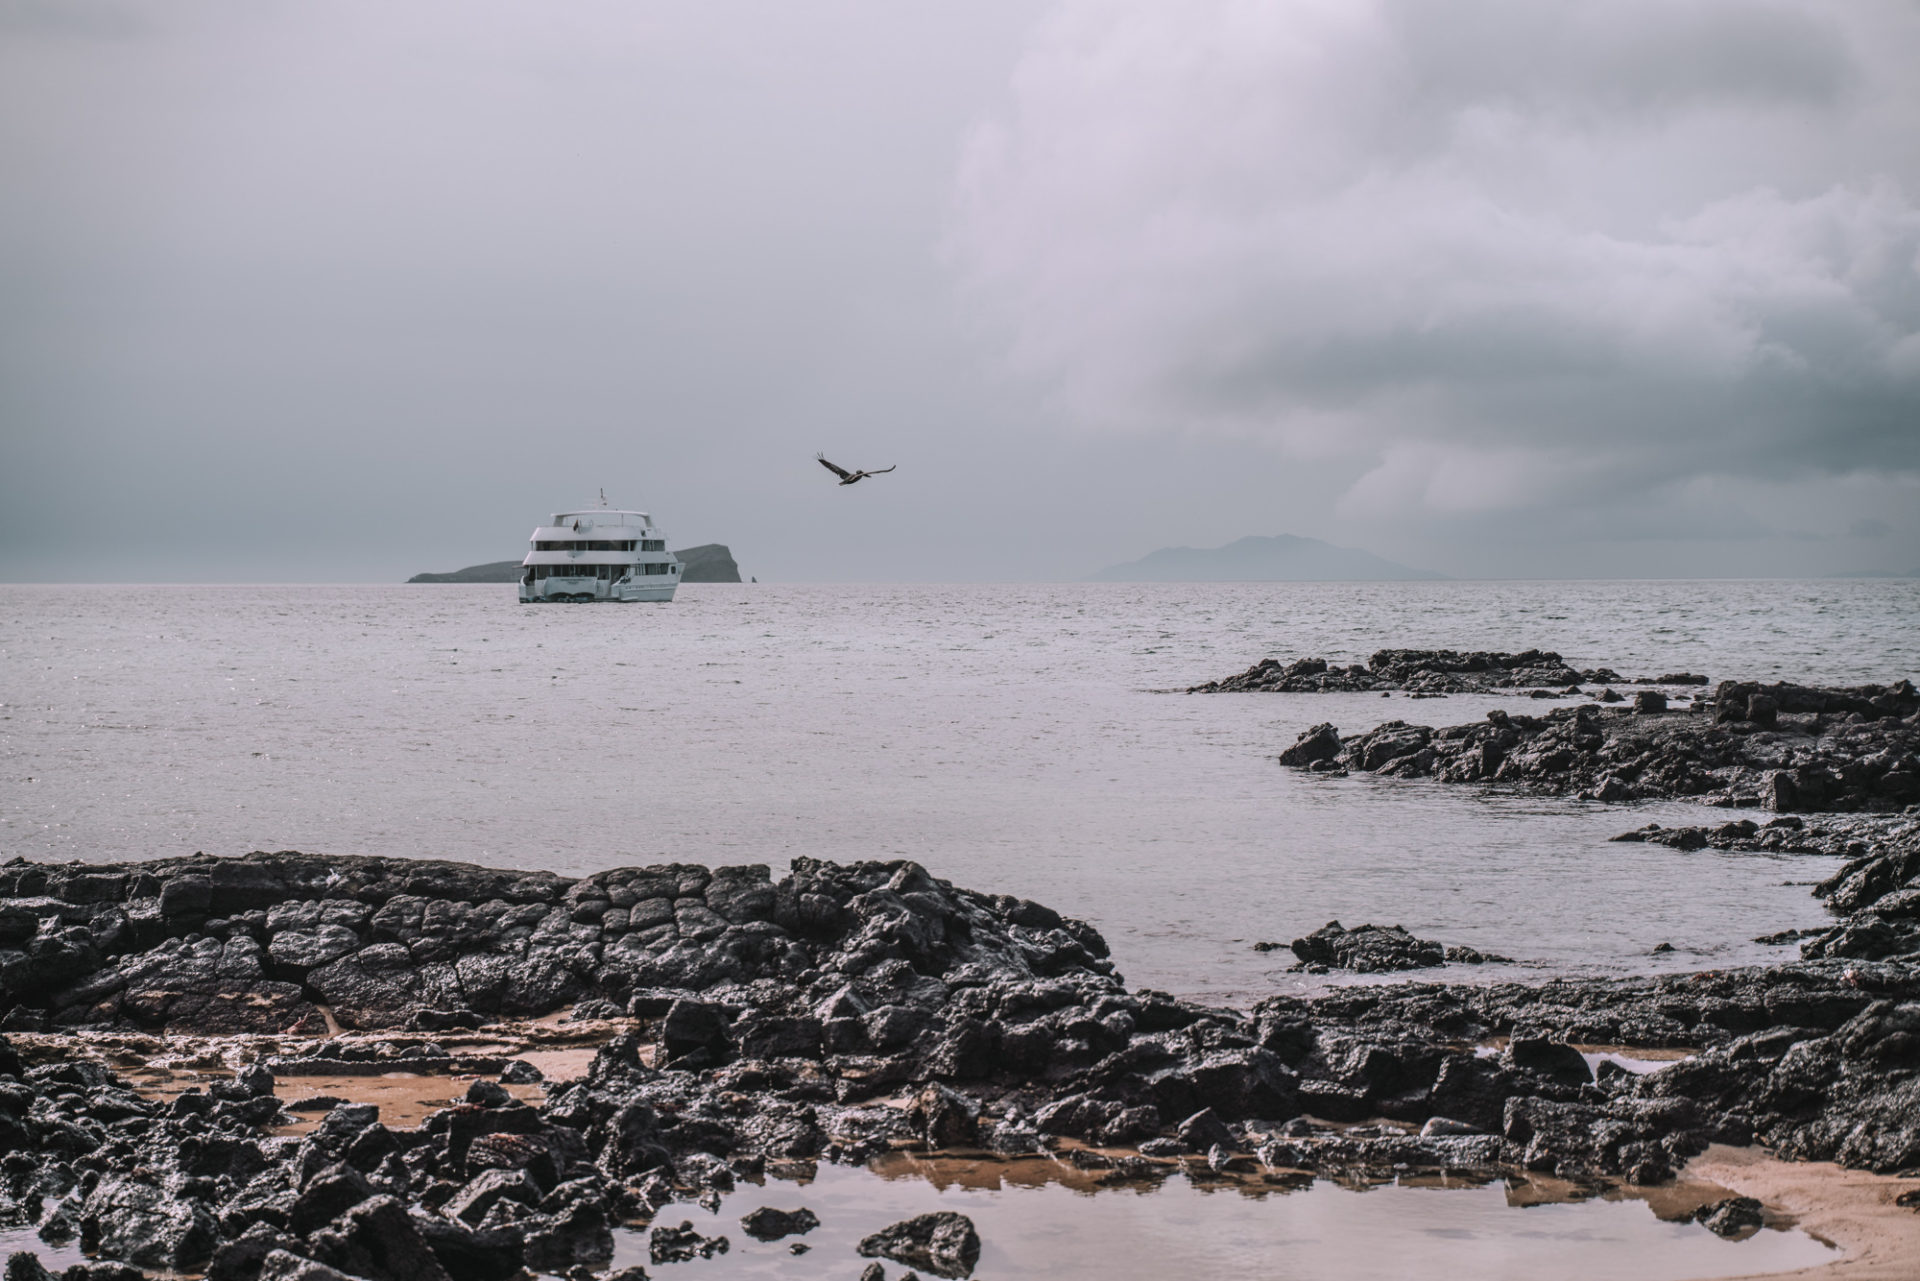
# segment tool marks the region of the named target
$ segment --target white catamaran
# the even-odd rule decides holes
[[[518,595],[520,602],[671,601],[683,568],[666,547],[665,537],[646,512],[608,509],[603,490],[599,509],[553,513],[549,524],[535,528],[530,540],[531,549],[523,562]]]

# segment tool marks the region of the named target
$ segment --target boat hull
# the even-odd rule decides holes
[[[651,585],[584,583],[572,586],[561,583],[549,590],[546,583],[527,584],[523,582],[519,588],[520,603],[598,603],[671,602],[678,582],[669,582],[661,586]]]

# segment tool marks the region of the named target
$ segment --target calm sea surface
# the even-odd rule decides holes
[[[1608,844],[1606,837],[1648,821],[1706,821],[1715,813],[1684,805],[1605,806],[1502,795],[1417,781],[1299,776],[1273,761],[1302,727],[1328,719],[1350,733],[1396,717],[1439,725],[1480,718],[1489,705],[1540,711],[1530,699],[1167,694],[1270,656],[1357,660],[1384,645],[1559,649],[1575,666],[1850,682],[1920,676],[1920,583],[1770,582],[900,586],[684,586],[672,605],[519,606],[507,586],[0,586],[0,856],[98,861],[263,848],[450,858],[573,872],[662,859],[714,863],[911,857],[962,885],[1030,896],[1097,923],[1130,982],[1234,1001],[1304,984],[1256,940],[1288,940],[1327,921],[1401,923],[1420,935],[1510,955],[1522,964],[1451,976],[1651,971],[1777,957],[1752,936],[1824,919],[1805,885],[1830,871],[1829,860]]]

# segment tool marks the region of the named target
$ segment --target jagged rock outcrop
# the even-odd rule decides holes
[[[348,1028],[428,1028],[544,1014],[586,998],[623,1008],[661,993],[709,994],[705,1007],[734,1011],[763,1004],[745,994],[754,984],[806,974],[853,977],[890,963],[901,990],[879,1003],[891,1009],[930,1007],[938,985],[928,976],[966,969],[1023,982],[1064,976],[1117,987],[1098,931],[1035,904],[952,889],[911,864],[836,865],[803,859],[776,885],[764,865],[715,868],[681,865],[612,869],[580,880],[449,863],[281,853],[232,859],[190,858],[137,864],[44,866],[15,861],[0,873],[0,1012],[13,1026],[278,1031],[318,1030],[323,1004]],[[858,1018],[859,1036],[808,1009],[759,1010],[736,1034],[750,1051],[820,1045],[828,1034],[845,1041],[896,1035],[902,1015]]]
[[[1484,721],[1441,728],[1392,720],[1362,734],[1342,736],[1330,725],[1315,726],[1280,756],[1283,763],[1316,770],[1359,770],[1396,777],[1431,777],[1444,782],[1486,782],[1608,801],[1675,796],[1785,811],[1895,811],[1920,800],[1920,693],[1904,681],[1843,689],[1723,682],[1714,693],[1710,716],[1702,705],[1683,712],[1585,704],[1532,717],[1491,710]]]
[[[1447,947],[1437,942],[1416,938],[1402,926],[1363,925],[1349,929],[1336,920],[1301,938],[1295,938],[1289,946],[1303,968],[1321,971],[1334,968],[1363,973],[1377,973],[1437,967],[1448,963],[1477,964],[1504,959],[1461,946]],[[1272,950],[1273,944],[1255,944],[1258,950]]]
[[[963,1278],[969,1275],[979,1259],[980,1243],[974,1224],[968,1217],[951,1211],[921,1215],[895,1224],[863,1239],[858,1246],[859,1254],[869,1257],[884,1257],[925,1269],[942,1278]]]
[[[1684,672],[1651,677],[1626,678],[1608,668],[1574,669],[1553,651],[1527,650],[1518,653],[1438,650],[1384,649],[1373,654],[1365,665],[1333,665],[1323,658],[1305,658],[1287,664],[1269,657],[1236,675],[1189,688],[1188,693],[1249,692],[1288,692],[1295,693],[1396,691],[1430,695],[1522,689],[1560,689],[1586,683],[1672,686],[1705,685],[1708,678]]]

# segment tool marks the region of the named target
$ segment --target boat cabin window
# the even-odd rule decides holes
[[[681,567],[673,564],[649,563],[639,564],[536,565],[524,567],[521,581],[530,584],[552,579],[597,579],[604,582],[616,582],[631,576],[678,576]]]

